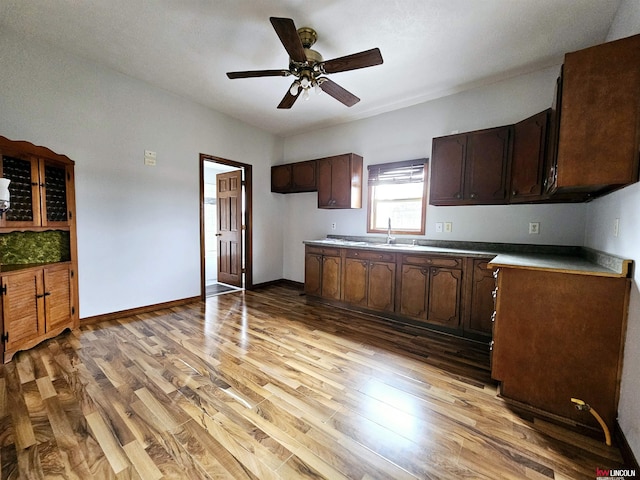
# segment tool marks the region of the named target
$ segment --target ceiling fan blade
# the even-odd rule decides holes
[[[292,95],[288,89],[285,95],[280,103],[277,108],[280,109],[290,109],[296,101],[300,94],[300,90],[296,95]]]
[[[287,70],[256,70],[254,71],[248,71],[228,72],[227,75],[229,79],[248,78],[260,77],[281,76],[287,76],[291,73]]]
[[[323,77],[321,83],[319,83],[320,88],[326,93],[342,103],[348,107],[350,107],[354,105],[360,101],[360,99],[345,89],[329,79]]]
[[[320,65],[323,72],[328,74],[364,68],[376,65],[382,64],[383,60],[379,48],[375,48],[369,50],[325,61]]]
[[[291,59],[297,62],[306,62],[307,60],[304,49],[293,20],[288,18],[270,17],[270,20],[280,40]]]

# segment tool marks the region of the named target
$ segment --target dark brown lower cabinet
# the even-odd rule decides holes
[[[467,297],[463,303],[467,308],[463,315],[463,323],[465,332],[475,334],[483,337],[490,338],[492,334],[492,316],[495,308],[494,304],[493,293],[495,286],[494,271],[489,268],[488,264],[491,258],[467,258],[464,270],[466,274],[465,283],[465,290]]]
[[[320,248],[307,246],[305,257],[305,293],[329,299],[337,300],[341,300],[342,262],[339,248]]]
[[[489,342],[491,335],[491,320],[494,307],[492,294],[494,282],[492,271],[487,268],[488,258],[456,257],[419,253],[392,252],[370,249],[327,247],[307,245],[305,261],[305,292],[310,295],[340,302],[358,308],[387,313],[396,320],[406,320],[408,324],[418,322],[423,325],[458,335]]]
[[[498,275],[496,313],[492,359],[492,378],[501,381],[501,395],[524,405],[601,430],[589,412],[577,411],[570,398],[577,398],[586,402],[602,416],[611,431],[615,427],[630,282],[629,278],[613,277],[500,267]]]
[[[462,258],[435,257],[424,255],[403,255],[400,285],[400,314],[423,322],[455,329],[460,328],[460,319],[462,283]]]
[[[346,253],[344,276],[344,301],[359,306],[377,310],[393,312],[394,308],[396,267],[395,254],[351,250]]]

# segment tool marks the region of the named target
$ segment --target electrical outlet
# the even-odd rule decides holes
[[[331,222],[331,229],[334,230],[335,230],[337,226],[336,223],[337,222],[333,222],[332,224]]]
[[[614,237],[618,237],[619,233],[619,218],[616,218],[614,222],[613,233]]]
[[[530,222],[529,225],[529,234],[539,234],[540,232],[540,222]]]
[[[444,232],[447,233],[451,233],[452,231],[452,222],[445,222],[444,225]]]
[[[436,233],[442,233],[443,231],[443,222],[437,222],[435,225],[435,229]]]

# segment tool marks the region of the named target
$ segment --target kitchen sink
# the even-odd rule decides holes
[[[411,248],[415,246],[416,245],[410,244],[390,244],[384,243],[382,244],[375,244],[372,246],[383,248]]]

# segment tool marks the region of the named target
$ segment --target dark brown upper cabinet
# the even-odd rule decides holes
[[[351,153],[318,159],[318,208],[333,209],[343,209],[362,208],[362,192],[363,160],[361,156]]]
[[[638,173],[640,142],[640,34],[567,54],[556,94],[558,118],[557,153],[550,159],[547,174],[547,192],[553,196],[582,193],[584,197],[600,195],[638,181]]]
[[[271,167],[271,191],[277,193],[291,193],[310,192],[317,191],[317,162],[314,160],[306,161],[289,164],[279,165]]]
[[[430,204],[437,205],[508,204],[508,191],[509,183],[511,126],[506,126],[434,138],[432,147]]]
[[[509,199],[511,203],[531,202],[541,200],[544,194],[544,180],[549,120],[551,108],[515,124],[513,130],[513,145],[511,163],[511,183]]]

